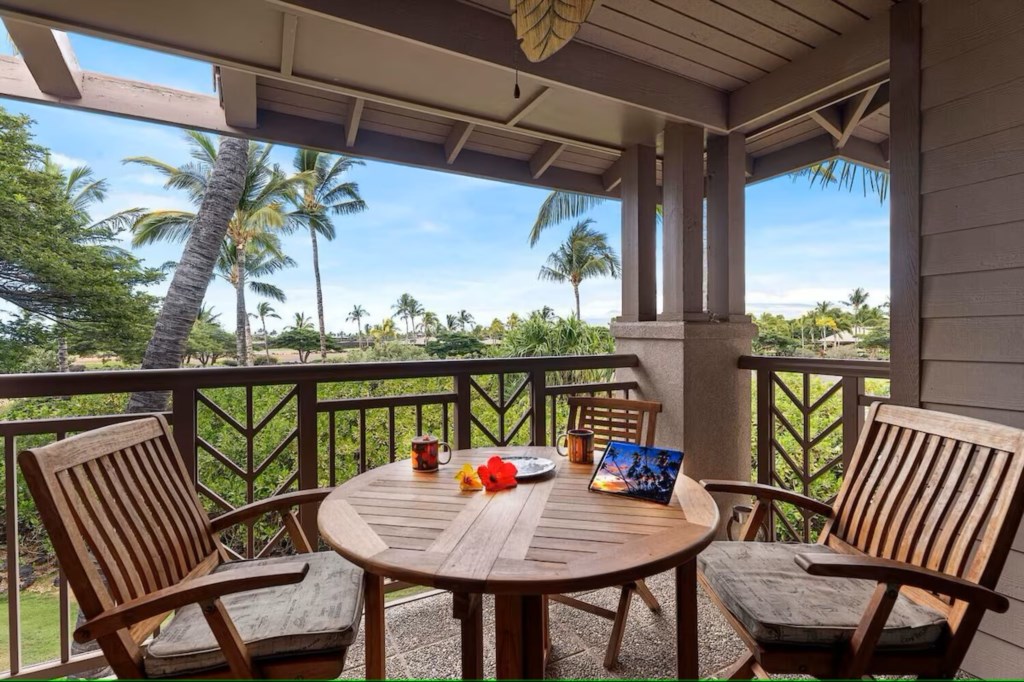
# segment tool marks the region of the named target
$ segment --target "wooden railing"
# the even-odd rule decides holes
[[[172,424],[175,442],[203,502],[213,515],[285,490],[334,485],[376,466],[405,455],[410,437],[429,431],[461,448],[492,445],[545,444],[563,427],[567,395],[628,394],[636,390],[635,382],[611,382],[612,369],[637,366],[636,355],[619,355],[419,361],[412,362],[101,372],[0,376],[0,399],[55,398],[55,402],[85,395],[124,395],[136,391],[170,391],[171,407],[164,415]],[[59,652],[52,662],[25,661],[22,655],[23,623],[19,586],[21,569],[27,562],[19,543],[25,533],[34,532],[33,547],[46,546],[30,497],[20,484],[15,455],[22,449],[104,425],[135,419],[141,415],[105,414],[88,416],[0,421],[4,452],[4,546],[9,666],[0,665],[0,677],[60,677],[103,664],[98,654],[72,655],[71,595],[62,572],[57,575],[59,602],[52,626],[59,630]],[[237,557],[264,556],[283,547],[282,530],[272,521],[261,521],[224,540]],[[299,518],[307,533],[316,534],[315,514],[305,509]],[[418,390],[409,392],[408,380],[420,380]]]
[[[854,449],[868,406],[874,402],[888,400],[887,381],[878,381],[880,393],[872,394],[867,387],[868,380],[889,380],[889,363],[882,361],[746,356],[740,359],[739,368],[755,372],[753,456],[757,482],[787,488],[829,503],[833,500]],[[766,524],[766,531],[772,539],[812,541],[824,521],[786,504],[774,504]]]

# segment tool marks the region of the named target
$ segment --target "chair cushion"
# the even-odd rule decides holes
[[[363,604],[362,571],[332,551],[267,559],[225,563],[216,569],[217,573],[253,566],[268,566],[306,562],[310,567],[301,583],[232,594],[222,598],[222,602],[254,659],[335,652],[340,656],[356,637]],[[148,647],[144,661],[146,673],[154,677],[181,676],[226,665],[225,659],[198,605],[193,604],[179,610]]]
[[[796,555],[806,553],[835,553],[830,548],[821,545],[744,542],[714,542],[698,556],[698,564],[705,580],[726,607],[759,643],[829,646],[850,640],[863,615],[877,583],[871,581],[809,575],[795,563]],[[879,647],[905,647],[924,648],[937,642],[946,630],[946,620],[942,614],[900,595],[879,639]]]

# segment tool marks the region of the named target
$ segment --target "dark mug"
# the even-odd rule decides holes
[[[570,462],[578,464],[592,464],[594,460],[594,441],[595,435],[593,431],[588,429],[572,429],[561,435],[556,443],[556,450],[562,456],[568,456]],[[561,450],[561,444],[564,440],[566,444],[566,451]]]
[[[451,458],[452,449],[448,444],[431,435],[422,435],[412,439],[411,454],[411,462],[413,470],[424,472],[436,472],[441,464],[447,464]],[[439,460],[441,448],[447,450],[448,458],[443,461]]]

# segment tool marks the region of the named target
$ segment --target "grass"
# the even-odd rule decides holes
[[[50,592],[23,591],[20,596],[21,618],[22,667],[58,658],[60,646],[59,623],[59,597],[56,591]],[[0,671],[5,671],[10,669],[9,647],[10,631],[5,625],[0,631]],[[6,613],[8,604],[7,593],[0,596],[0,613]]]

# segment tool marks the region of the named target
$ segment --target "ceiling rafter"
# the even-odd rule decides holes
[[[841,114],[838,110],[838,106],[836,105],[810,112],[809,116],[814,121],[834,138],[838,140],[843,134],[843,128],[841,120]]]
[[[557,58],[535,63],[518,59],[510,46],[514,38],[508,19],[451,0],[381,0],[339,3],[333,0],[267,0],[287,11],[303,12],[403,38],[440,51],[453,52],[511,71],[516,70],[546,82],[588,92],[629,105],[700,124],[722,133],[727,125],[727,97],[725,93],[682,76],[576,41],[570,42],[561,49]]]
[[[280,71],[282,75],[287,76],[292,75],[294,63],[295,48],[297,39],[298,21],[298,16],[292,13],[283,13],[282,18],[282,43],[280,65]]]
[[[510,117],[506,120],[505,125],[511,127],[515,127],[540,104],[543,99],[551,92],[551,88],[546,87],[542,87],[533,97],[528,100]]]
[[[345,136],[346,146],[350,148],[355,145],[365,104],[365,100],[357,97],[353,99],[349,106],[346,118],[345,126]]]
[[[566,145],[562,143],[550,142],[550,141],[542,144],[534,154],[529,161],[529,166],[531,174],[534,179],[538,179],[547,171],[562,152],[566,149]]]
[[[836,148],[841,149],[846,145],[855,130],[860,123],[864,115],[880,87],[880,83],[857,95],[844,106],[842,112],[842,124],[841,133],[836,142]]]
[[[239,128],[257,128],[257,106],[256,75],[226,67],[218,67],[218,76],[220,99],[224,112],[225,123],[229,126]]]
[[[41,92],[19,58],[0,56],[0,95],[24,101],[77,108],[112,115],[157,122],[219,134],[243,135],[251,138],[294,146],[311,148],[427,168],[431,168],[516,183],[614,198],[618,193],[604,191],[600,175],[552,166],[544,174],[543,181],[533,178],[527,161],[464,149],[452,165],[446,165],[443,145],[363,129],[352,148],[345,147],[346,133],[344,126],[261,109],[258,129],[240,129],[227,125],[218,98],[113,76],[84,71],[82,75],[82,98],[71,101]]]
[[[4,22],[9,36],[17,47],[38,88],[46,94],[67,99],[76,99],[81,97],[81,72],[67,33],[36,24],[6,17]]]
[[[467,142],[475,127],[473,124],[462,121],[457,121],[454,124],[444,144],[445,159],[447,164],[450,165],[454,163],[466,142]]]
[[[805,55],[732,92],[729,96],[729,127],[750,133],[753,127],[764,128],[801,110],[806,114],[836,100],[837,93],[846,96],[888,80],[889,60],[889,14],[885,13],[856,30],[836,38]]]

